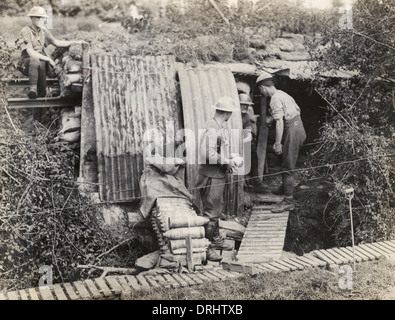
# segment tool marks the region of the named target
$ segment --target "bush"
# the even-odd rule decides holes
[[[330,198],[325,207],[326,218],[338,245],[350,244],[350,224],[349,207],[343,189],[352,186],[356,192],[352,202],[356,242],[369,242],[387,239],[395,236],[394,159],[395,152],[394,135],[393,83],[389,80],[394,78],[395,60],[393,53],[395,42],[393,36],[394,26],[389,16],[394,7],[394,1],[357,1],[353,8],[353,22],[355,30],[327,29],[320,42],[315,45],[312,52],[320,62],[316,72],[339,70],[347,70],[358,74],[354,79],[324,81],[318,77],[314,82],[316,89],[328,102],[328,120],[321,129],[321,145],[310,156],[310,165],[322,167],[312,174],[327,177],[333,187],[329,194]],[[321,45],[325,45],[327,49],[323,53]]]

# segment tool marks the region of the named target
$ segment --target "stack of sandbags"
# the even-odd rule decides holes
[[[74,44],[65,49],[61,48],[57,48],[52,55],[56,65],[55,70],[56,75],[59,79],[60,89],[61,93],[60,94],[61,97],[68,97],[77,95],[81,94],[83,82],[82,69],[82,51],[83,53],[82,45],[78,44]]]
[[[208,223],[208,219],[197,215],[191,204],[187,199],[179,198],[158,198],[155,210],[153,225],[157,232],[159,243],[162,253],[167,254],[172,254],[175,260],[179,261],[181,265],[186,265],[187,247],[187,238],[191,238],[192,255],[195,264],[204,264],[206,260],[206,252],[209,242],[205,237],[205,232],[204,225]]]

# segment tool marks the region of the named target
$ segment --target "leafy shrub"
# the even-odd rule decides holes
[[[394,7],[394,1],[358,1],[353,8],[353,22],[355,30],[344,30],[328,27],[321,41],[314,48],[313,53],[320,63],[316,72],[339,70],[357,71],[356,79],[323,81],[319,78],[314,82],[316,89],[328,102],[328,120],[321,130],[321,145],[310,154],[310,165],[323,167],[312,174],[327,177],[333,187],[324,213],[338,245],[350,244],[350,219],[348,202],[345,197],[344,188],[351,186],[355,191],[353,206],[355,236],[357,242],[369,242],[391,238],[395,235],[394,160],[395,150],[394,139],[395,133],[394,129],[393,86],[390,79],[394,79],[395,61],[393,53],[395,49],[395,41],[393,37],[394,27],[389,16]],[[322,45],[326,45],[326,50],[322,51]]]

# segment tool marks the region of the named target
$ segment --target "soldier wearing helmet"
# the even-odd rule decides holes
[[[275,205],[270,211],[277,213],[294,209],[293,197],[294,185],[294,178],[292,170],[295,169],[299,152],[306,138],[306,133],[300,115],[300,109],[293,98],[283,91],[275,88],[272,76],[268,73],[264,72],[258,78],[256,83],[262,95],[266,97],[270,97],[270,106],[269,110],[275,122],[275,142],[273,146],[275,154],[281,155],[282,161],[282,184],[279,189],[272,193],[285,195],[283,201]]]
[[[224,238],[219,235],[219,221],[222,210],[226,175],[234,170],[239,165],[235,159],[229,154],[229,133],[227,123],[233,112],[240,112],[240,108],[236,104],[235,100],[230,97],[220,97],[212,107],[215,111],[213,118],[206,123],[204,135],[201,138],[199,146],[199,164],[198,177],[196,187],[199,188],[203,206],[203,216],[207,217],[210,221],[205,227],[206,236],[211,243],[207,251],[207,260],[219,261],[223,258],[212,249],[225,250],[232,250],[233,247],[225,243]]]
[[[53,37],[49,30],[44,27],[44,23],[49,16],[44,8],[39,6],[34,6],[27,15],[31,18],[31,24],[24,27],[21,31],[20,37],[22,42],[21,49],[22,49],[21,58],[18,64],[18,68],[24,75],[29,76],[29,89],[28,96],[31,100],[37,97],[44,97],[46,94],[46,75],[50,66],[55,67],[55,62],[46,54],[45,50],[49,45],[53,45],[57,47],[69,47],[72,43],[82,44],[84,41],[65,41],[59,40]]]

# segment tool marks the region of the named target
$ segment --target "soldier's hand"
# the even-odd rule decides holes
[[[280,143],[276,143],[273,145],[273,149],[276,155],[281,155],[282,153],[282,144]]]

